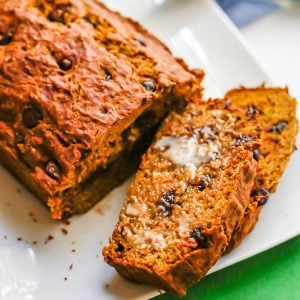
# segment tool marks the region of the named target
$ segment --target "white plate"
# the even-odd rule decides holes
[[[115,190],[86,215],[72,218],[69,226],[50,220],[49,215],[45,208],[8,173],[0,167],[0,300],[38,300],[67,299],[74,300],[89,299],[144,299],[159,293],[153,288],[131,284],[119,277],[114,270],[103,262],[100,250],[107,242],[116,221],[128,186],[128,182]],[[202,67],[206,70],[208,75],[205,83],[207,96],[218,96],[230,88],[242,84],[254,86],[269,80],[250,54],[237,30],[215,4],[207,0],[173,0],[160,7],[155,7],[150,0],[136,0],[118,1],[107,1],[112,6],[138,19],[166,42],[176,54],[184,57],[191,66]],[[296,151],[281,181],[276,194],[272,196],[262,213],[258,224],[253,232],[240,247],[221,259],[211,271],[216,271],[260,252],[299,234],[300,191],[299,187],[300,153]],[[66,236],[60,229],[65,228],[69,231]],[[51,234],[54,239],[44,243]]]

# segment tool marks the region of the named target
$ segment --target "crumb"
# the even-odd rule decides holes
[[[65,235],[69,234],[68,233],[67,229],[63,228],[61,228],[61,232]]]
[[[99,243],[101,246],[103,242],[101,241]]]
[[[74,269],[73,268],[73,264],[70,264],[69,269],[70,270]]]
[[[94,211],[100,215],[105,215],[106,211],[110,208],[108,203],[107,203],[101,202],[103,203],[100,203],[96,206]]]
[[[37,244],[37,241],[33,241],[32,244],[35,245]]]
[[[77,251],[74,249],[72,249],[71,252],[75,253]]]
[[[101,215],[105,214],[104,213],[103,208],[101,207],[97,207],[96,210],[96,212],[100,214]]]
[[[54,239],[54,236],[50,235],[49,235],[44,243],[45,244],[46,244],[50,241]]]
[[[105,287],[108,288],[109,288],[109,284],[105,284]]]
[[[75,241],[73,241],[72,244],[73,246],[75,243]]]
[[[64,222],[63,223],[67,225],[70,225],[72,223],[67,219],[62,221]]]
[[[66,277],[64,277],[64,281],[67,281],[68,278]]]
[[[5,234],[4,239],[7,239],[7,236]]]
[[[96,257],[99,258],[99,255],[97,253]]]
[[[30,216],[32,221],[35,223],[37,223],[37,221],[38,221],[33,212],[29,212],[29,216]]]
[[[23,238],[19,237],[18,236],[17,241],[22,241],[22,239]]]

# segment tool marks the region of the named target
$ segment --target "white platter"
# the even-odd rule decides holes
[[[130,299],[146,299],[159,293],[154,288],[131,284],[119,277],[114,270],[103,262],[100,250],[107,242],[116,221],[128,186],[128,182],[111,193],[91,211],[85,215],[72,218],[69,226],[50,220],[47,210],[6,171],[0,167],[0,300],[33,300]],[[212,97],[221,95],[228,89],[242,84],[252,86],[265,82],[270,83],[267,77],[249,53],[238,31],[216,5],[208,0],[172,0],[157,8],[150,0],[135,0],[117,1],[105,1],[111,6],[139,20],[167,43],[177,55],[184,57],[191,66],[204,68],[208,75],[205,81],[206,95]],[[276,245],[300,233],[299,213],[300,209],[300,154],[298,150],[293,156],[278,188],[277,193],[273,195],[263,211],[255,229],[238,249],[221,259],[211,271],[219,270]],[[67,228],[68,235],[62,233],[61,228]],[[49,235],[54,236],[53,240],[46,242]]]

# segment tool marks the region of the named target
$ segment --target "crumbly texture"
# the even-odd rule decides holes
[[[189,286],[201,279],[215,263],[229,243],[233,231],[242,218],[250,200],[250,194],[256,172],[256,162],[253,157],[253,151],[259,147],[260,127],[256,119],[247,119],[245,110],[235,108],[220,100],[214,100],[199,105],[189,104],[183,114],[171,113],[164,121],[152,145],[143,157],[141,165],[132,183],[126,200],[120,214],[118,222],[108,246],[103,249],[104,260],[115,268],[122,276],[136,282],[152,284],[157,287],[183,296]]]
[[[0,159],[22,182],[51,208],[52,216],[58,219],[72,214],[84,212],[133,171],[138,160],[134,158],[147,144],[143,136],[148,136],[148,143],[155,130],[170,109],[180,109],[186,105],[186,100],[200,99],[203,71],[190,70],[182,60],[174,58],[167,47],[137,23],[111,11],[98,1],[88,0],[58,0],[54,1],[38,0],[0,0]],[[118,159],[121,163],[117,178],[109,171],[110,165]],[[134,161],[132,165],[122,161],[121,157]],[[97,189],[90,186],[91,181]]]
[[[255,153],[258,161],[257,170],[257,174],[250,204],[245,213],[244,217],[234,232],[228,248],[226,252],[239,245],[243,239],[254,227],[258,219],[260,211],[268,199],[268,193],[276,192],[276,187],[295,148],[295,143],[298,126],[298,122],[296,116],[296,100],[290,97],[287,89],[279,88],[267,88],[263,87],[252,89],[242,88],[229,91],[226,96],[233,104],[247,109],[249,117],[255,115],[261,123],[262,127],[262,135],[261,133],[262,144],[259,153]]]

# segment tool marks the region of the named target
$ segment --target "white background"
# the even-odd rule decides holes
[[[252,53],[275,84],[288,86],[292,95],[299,100],[300,98],[300,3],[292,5],[270,14],[252,23],[241,30],[249,45]],[[298,113],[300,110],[298,105],[298,107]]]

